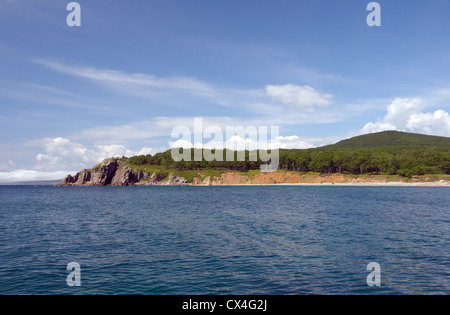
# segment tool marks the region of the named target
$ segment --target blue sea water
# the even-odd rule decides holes
[[[141,187],[70,187],[0,186],[0,294],[246,294],[450,294],[450,195],[448,188],[402,187]],[[70,287],[65,280],[70,272],[65,269],[70,262],[77,262],[81,268],[81,287]],[[377,262],[381,268],[381,286],[368,286],[366,279],[370,272],[365,269],[370,262]]]

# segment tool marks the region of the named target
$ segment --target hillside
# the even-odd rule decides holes
[[[385,131],[383,132],[363,135],[340,141],[335,144],[323,147],[327,149],[346,149],[367,148],[401,146],[423,146],[450,149],[450,138],[444,137],[426,135],[395,131]]]
[[[59,185],[64,186],[125,186],[148,185],[176,185],[213,183],[220,184],[234,184],[279,183],[305,183],[305,180],[314,182],[331,181],[354,182],[373,180],[382,176],[383,181],[399,181],[416,179],[420,181],[421,176],[447,181],[450,174],[450,138],[429,136],[390,131],[356,137],[325,147],[301,150],[279,150],[278,175],[260,172],[260,167],[265,164],[258,155],[257,161],[249,161],[250,153],[245,151],[245,161],[226,161],[226,151],[223,152],[223,161],[195,161],[193,158],[199,149],[188,149],[193,160],[176,162],[172,159],[171,150],[151,155],[107,159],[91,169],[81,171],[73,177],[69,175]],[[322,177],[328,175],[328,180]]]

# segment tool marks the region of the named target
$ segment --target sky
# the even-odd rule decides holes
[[[224,141],[229,140],[225,132],[227,126],[277,126],[280,133],[273,139],[280,148],[309,148],[333,143],[353,136],[387,130],[396,130],[450,137],[450,0],[379,1],[381,26],[368,26],[369,0],[184,0],[77,1],[80,7],[80,26],[68,26],[68,0],[0,0],[0,182],[61,179],[82,169],[91,167],[108,157],[153,154],[167,150],[178,140],[171,135],[175,127],[184,126],[194,131],[194,118],[201,118],[203,128],[215,126],[224,131]],[[205,144],[211,139],[205,136],[200,143]],[[192,138],[191,145],[200,145]]]

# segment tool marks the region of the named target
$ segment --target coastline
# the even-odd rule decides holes
[[[107,159],[101,164],[91,169],[84,170],[73,176],[69,175],[57,186],[331,186],[342,186],[369,187],[373,186],[388,187],[450,187],[450,175],[425,175],[408,178],[397,175],[367,174],[320,173],[279,170],[272,172],[251,171],[243,172],[215,169],[180,171],[173,170],[151,169],[140,166],[130,165],[118,159]]]
[[[218,185],[210,184],[188,184],[183,186],[201,187],[222,186],[236,187],[245,186],[249,187],[256,186],[266,186],[270,187],[275,186],[287,186],[320,187],[450,187],[450,183],[432,182],[418,182],[414,183],[396,182],[361,182],[359,183],[286,183],[264,184],[222,184]]]

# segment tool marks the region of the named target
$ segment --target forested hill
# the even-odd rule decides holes
[[[410,133],[395,131],[385,131],[377,133],[363,135],[344,140],[332,145],[325,146],[324,149],[347,149],[366,148],[385,147],[398,146],[396,147],[405,146],[423,146],[450,149],[450,138]]]

